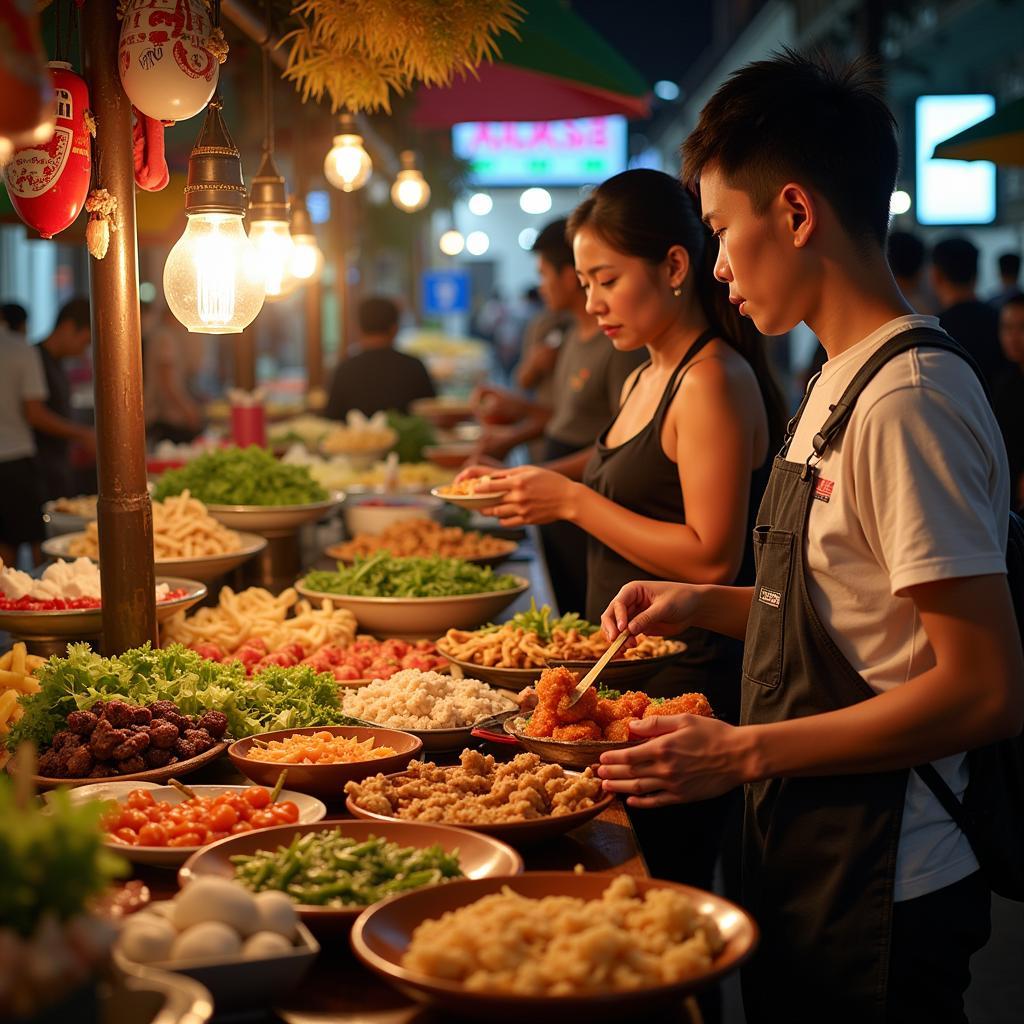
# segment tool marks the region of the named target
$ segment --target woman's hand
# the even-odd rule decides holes
[[[574,498],[583,485],[575,483],[559,473],[531,466],[512,468],[502,472],[491,474],[495,490],[507,490],[500,503],[480,510],[486,515],[497,516],[502,526],[515,527],[530,524],[543,525],[554,521],[572,518]]]
[[[640,745],[603,753],[597,774],[603,781],[604,791],[626,795],[628,805],[649,808],[712,798],[757,777],[753,769],[754,755],[750,730],[710,718],[686,714],[639,719],[630,724],[630,735],[648,740]]]
[[[656,581],[633,581],[622,587],[603,613],[601,621],[603,632],[610,642],[626,629],[634,636],[641,634],[670,636],[678,633],[691,624],[700,605],[701,588],[690,584]]]

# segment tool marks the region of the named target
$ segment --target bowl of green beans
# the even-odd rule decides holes
[[[493,837],[448,826],[408,822],[341,821],[308,825],[289,825],[236,835],[205,847],[187,860],[178,873],[179,884],[183,887],[197,877],[214,876],[237,880],[254,892],[283,891],[293,900],[300,918],[315,934],[346,932],[364,909],[394,895],[461,878],[513,876],[523,872],[522,858],[509,846]]]

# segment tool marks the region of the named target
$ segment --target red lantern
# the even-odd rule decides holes
[[[18,149],[4,171],[5,184],[13,206],[21,219],[44,238],[49,238],[70,226],[82,210],[88,193],[91,173],[91,146],[84,115],[88,107],[88,92],[84,80],[72,71],[68,63],[55,61],[48,64],[57,100],[56,126],[52,138],[44,145],[33,145]]]
[[[0,0],[0,158],[9,150],[4,143],[11,147],[38,140],[34,133],[43,125],[40,135],[46,136],[45,126],[52,106],[52,92],[44,64],[45,58],[40,38],[38,18],[31,0]]]

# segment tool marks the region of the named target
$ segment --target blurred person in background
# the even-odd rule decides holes
[[[78,296],[60,308],[52,332],[38,344],[38,350],[47,386],[48,393],[43,410],[36,410],[33,423],[38,466],[41,482],[41,497],[44,502],[77,493],[71,455],[72,443],[78,443],[89,457],[95,456],[96,441],[94,429],[76,422],[72,402],[72,385],[67,370],[67,363],[78,359],[84,355],[91,343],[91,322],[89,300]]]
[[[43,409],[48,392],[38,349],[26,344],[22,336],[11,332],[5,324],[0,324],[0,493],[4,494],[0,506],[0,561],[9,566],[16,566],[19,549],[23,543],[33,546],[33,564],[40,561],[39,546],[45,535],[41,509],[42,500],[35,457],[36,451],[30,415],[34,410]]]
[[[989,304],[998,310],[1012,297],[1021,294],[1020,281],[1021,255],[1017,252],[1008,251],[999,255],[997,262],[1000,281],[1000,288],[989,300]]]
[[[938,300],[940,325],[972,355],[982,371],[990,394],[997,376],[1006,369],[1007,363],[1000,347],[998,332],[998,316],[992,307],[978,299],[976,291],[979,252],[976,246],[966,238],[957,236],[944,239],[935,245],[931,254],[931,286]]]
[[[436,390],[424,363],[414,356],[395,350],[394,343],[399,329],[400,309],[396,302],[383,296],[370,296],[361,301],[358,308],[359,335],[358,352],[336,364],[324,416],[342,421],[353,408],[368,416],[391,408],[406,414],[412,401],[435,396]]]
[[[1011,505],[1018,510],[1024,507],[1024,294],[1019,291],[1006,299],[999,312],[999,336],[1002,350],[1008,362],[1007,367],[997,376],[992,395],[993,408],[1006,446],[1010,472]]]
[[[887,240],[887,259],[897,285],[911,307],[918,313],[933,314],[936,306],[935,297],[929,293],[924,277],[924,271],[927,252],[923,241],[918,235],[907,231],[897,230],[890,233]]]
[[[18,303],[5,303],[0,306],[0,322],[4,323],[11,333],[27,336],[27,328],[28,314],[26,309]]]
[[[144,401],[148,436],[151,443],[167,440],[176,444],[192,442],[204,429],[203,410],[190,389],[190,380],[198,368],[195,364],[195,350],[189,343],[188,334],[166,305],[152,312],[153,325],[146,333],[143,350]]]

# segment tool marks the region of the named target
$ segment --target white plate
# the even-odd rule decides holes
[[[267,539],[254,533],[238,532],[241,547],[215,555],[161,559],[155,561],[157,574],[165,572],[180,573],[188,578],[210,583],[235,568],[263,550],[267,544]],[[43,542],[41,551],[51,558],[75,558],[68,552],[71,544],[85,536],[84,531],[53,537]]]
[[[0,630],[7,630],[15,637],[38,639],[57,638],[66,639],[97,636],[102,632],[102,607],[97,608],[42,611],[22,611],[0,610]],[[166,583],[171,590],[186,590],[184,596],[156,603],[156,615],[158,622],[163,622],[177,612],[186,610],[207,596],[207,587],[203,583],[190,579],[157,576],[156,583]]]
[[[499,503],[508,494],[507,490],[468,495],[456,495],[448,493],[444,488],[435,487],[430,490],[431,495],[456,506],[472,511],[493,506]]]
[[[317,521],[325,517],[344,500],[344,492],[334,491],[326,501],[288,506],[216,505],[208,505],[207,510],[213,518],[227,527],[238,530],[246,530],[265,536],[281,535],[292,532],[305,523]]]
[[[69,791],[72,802],[77,804],[97,800],[116,800],[122,804],[131,791],[142,788],[151,791],[154,799],[173,804],[180,803],[189,798],[175,787],[141,783],[114,781],[78,787]],[[175,847],[142,847],[108,842],[103,845],[136,864],[169,868],[179,867],[194,853],[203,848],[202,846]],[[299,824],[309,824],[321,821],[326,815],[326,807],[322,801],[308,795],[284,789],[278,798],[282,801],[290,800],[299,807]],[[196,785],[190,787],[198,797],[214,797],[226,792],[244,792],[250,785]]]

